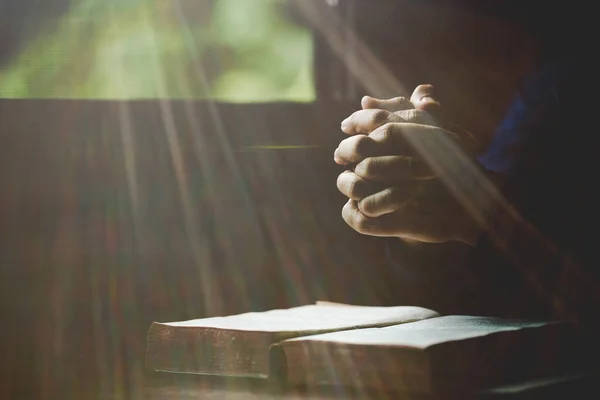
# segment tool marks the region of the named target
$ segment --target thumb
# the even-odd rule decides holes
[[[410,99],[411,104],[417,109],[425,111],[430,113],[434,115],[440,112],[441,106],[440,102],[437,99],[435,89],[433,85],[426,84],[424,85],[419,85],[414,91]]]
[[[409,100],[404,97],[397,97],[389,99],[379,99],[368,96],[364,96],[361,101],[361,105],[363,109],[378,109],[385,110],[390,112],[394,112],[413,108],[413,106]]]

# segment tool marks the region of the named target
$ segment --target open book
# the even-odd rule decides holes
[[[369,307],[320,302],[316,304],[287,309],[168,323],[153,323],[149,330],[146,357],[146,367],[159,371],[245,377],[267,378],[294,385],[346,385],[384,390],[432,393],[442,390],[475,390],[507,382],[555,373],[564,364],[563,344],[574,343],[575,327],[566,322],[509,321],[495,318],[467,316],[441,316],[434,311],[419,307]]]

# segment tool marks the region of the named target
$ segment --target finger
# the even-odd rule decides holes
[[[416,195],[418,188],[415,184],[409,184],[402,187],[391,187],[371,195],[359,201],[358,208],[363,215],[373,218],[378,217],[397,211],[409,202]]]
[[[378,149],[374,147],[378,145],[374,140],[365,135],[355,135],[343,140],[335,151],[334,156],[334,161],[341,165],[347,165],[356,163],[363,160],[365,158],[374,155],[383,150],[381,145]]]
[[[445,149],[444,145],[449,139],[456,140],[460,139],[458,135],[439,127],[421,124],[403,122],[387,124],[377,129],[367,136],[375,143],[367,142],[363,143],[365,152],[372,151],[378,155],[413,155],[420,154],[424,152],[441,151]]]
[[[435,89],[433,85],[426,84],[424,85],[420,85],[416,88],[411,96],[410,101],[416,110],[417,109],[429,112],[433,114],[437,113],[440,109],[441,105],[436,96]]]
[[[341,127],[343,132],[350,135],[361,134],[368,134],[381,126],[391,122],[400,122],[404,121],[400,116],[385,110],[379,109],[371,109],[367,110],[361,110],[354,113],[342,122]]]
[[[388,215],[386,215],[376,218],[369,217],[360,212],[357,201],[349,200],[343,208],[342,211],[342,217],[349,226],[359,233],[366,235],[382,237],[389,237],[396,236],[394,230],[394,220]]]
[[[345,222],[356,231],[366,235],[384,237],[398,237],[403,239],[429,243],[440,243],[456,239],[455,229],[457,224],[435,211],[423,206],[414,201],[407,201],[405,205],[390,213],[376,217],[367,216],[361,210],[357,201],[349,200],[342,210],[342,216]]]
[[[381,156],[397,154],[398,150],[391,141],[379,136],[375,138],[365,135],[355,135],[341,141],[337,149],[335,150],[334,157],[335,162],[341,165],[346,165],[355,164],[369,157]],[[376,129],[376,132],[384,127]]]
[[[377,235],[380,231],[378,221],[375,219],[367,217],[360,212],[357,201],[349,200],[342,209],[342,217],[349,226],[359,233],[370,235]]]
[[[349,200],[342,210],[342,216],[345,222],[352,228],[359,233],[366,235],[380,237],[395,237],[422,242],[441,242],[435,238],[435,227],[430,217],[416,212],[419,208],[408,205],[390,213],[376,217],[367,216],[360,210],[359,205],[356,201]]]
[[[411,156],[381,156],[379,157],[372,157],[366,158],[359,162],[354,168],[354,172],[358,177],[375,182],[386,182],[391,183],[406,180],[419,180],[432,179],[437,177],[428,165]]]
[[[346,166],[347,166],[351,163],[343,159],[339,156],[339,148],[335,148],[337,149],[334,152],[334,162],[339,165]]]
[[[413,156],[422,154],[430,157],[449,157],[441,152],[446,150],[447,139],[458,139],[456,134],[434,126],[401,122],[403,123],[389,123],[378,128],[368,135],[358,135],[352,136],[342,141],[336,150],[334,158],[338,164],[345,165],[358,163],[367,158],[371,157],[396,155],[405,156]]]
[[[396,121],[398,122],[405,122],[435,126],[439,126],[438,118],[434,117],[431,113],[420,109],[416,109],[412,108],[414,109],[410,109],[399,111],[393,114],[403,121]]]
[[[360,200],[377,192],[383,189],[382,185],[368,181],[358,176],[353,171],[346,171],[339,175],[337,182],[337,186],[339,191],[347,197],[353,200]]]
[[[379,99],[368,96],[364,96],[361,101],[361,105],[363,109],[380,109],[392,112],[413,108],[412,103],[405,97],[397,97],[390,99]]]

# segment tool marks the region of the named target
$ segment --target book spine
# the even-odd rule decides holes
[[[362,346],[342,345],[338,343],[331,345],[315,341],[298,341],[272,345],[270,350],[271,362],[270,376],[288,385],[309,387],[320,386],[339,386],[380,391],[430,393],[432,387],[428,354],[418,350],[403,348],[394,348],[368,349]]]
[[[269,369],[268,348],[274,338],[268,333],[231,331],[218,329],[191,327],[175,327],[163,324],[155,323],[150,328],[147,341],[146,364],[147,368],[159,371],[213,375],[240,377],[267,377]]]

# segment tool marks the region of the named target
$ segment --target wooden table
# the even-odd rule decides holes
[[[600,370],[594,373],[572,375],[496,388],[470,397],[465,396],[453,397],[447,395],[427,396],[403,393],[362,392],[352,391],[347,388],[320,388],[304,389],[282,388],[263,380],[241,379],[225,379],[217,377],[177,374],[155,373],[139,369],[122,371],[116,364],[112,370],[105,370],[107,374],[87,375],[83,370],[72,369],[69,382],[59,383],[51,379],[43,382],[26,381],[7,392],[6,384],[0,385],[0,398],[26,400],[30,399],[43,400],[184,400],[190,399],[223,400],[307,400],[366,399],[431,400],[507,399],[587,399],[600,398],[600,391],[597,386],[600,381]]]
[[[448,400],[448,396],[422,396],[403,393],[379,393],[353,392],[343,388],[315,389],[284,389],[260,380],[229,380],[216,377],[162,374],[158,374],[149,377],[141,387],[136,388],[135,393],[112,393],[108,391],[99,395],[98,400],[144,399],[149,400],[185,400],[189,399],[226,400],[290,400],[377,399],[421,400],[442,398]],[[592,374],[577,374],[498,388],[475,395],[473,399],[557,399],[600,398],[600,391],[596,388],[600,373]],[[460,399],[467,399],[464,395]]]

